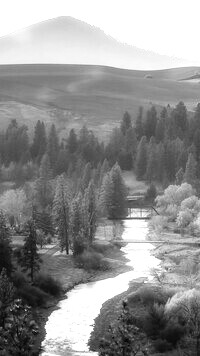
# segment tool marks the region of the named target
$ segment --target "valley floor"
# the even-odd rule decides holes
[[[45,325],[50,315],[57,307],[58,302],[63,299],[67,298],[67,292],[79,284],[96,281],[117,276],[119,274],[129,271],[131,268],[126,265],[127,260],[124,256],[124,253],[120,251],[120,246],[112,245],[111,243],[111,248],[103,252],[103,256],[109,263],[110,269],[106,271],[85,271],[84,269],[75,267],[73,256],[71,255],[66,256],[64,253],[60,253],[58,246],[48,246],[41,251],[43,256],[43,262],[42,272],[47,273],[61,281],[64,290],[62,295],[59,300],[58,298],[52,299],[51,303],[44,308],[37,309],[35,312],[35,317],[39,325],[39,332],[36,339],[35,346],[35,351],[39,350],[45,337]],[[96,242],[101,244],[103,234],[109,240],[113,228],[112,223],[109,221],[107,225],[101,223],[99,228],[97,231],[97,237]]]

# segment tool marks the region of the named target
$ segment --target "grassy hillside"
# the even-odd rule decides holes
[[[193,67],[172,69],[155,71],[139,71],[118,69],[109,67],[95,66],[67,65],[36,65],[20,65],[0,66],[0,121],[3,126],[9,117],[14,117],[21,121],[32,124],[37,119],[41,119],[47,122],[57,121],[62,130],[72,126],[79,127],[84,123],[99,133],[108,134],[111,129],[120,121],[124,111],[128,110],[135,119],[139,105],[143,105],[146,109],[151,103],[158,105],[175,105],[178,101],[183,100],[189,109],[193,110],[200,98],[200,87],[198,83],[194,83],[183,79],[188,78],[194,75],[199,71],[199,68]]]

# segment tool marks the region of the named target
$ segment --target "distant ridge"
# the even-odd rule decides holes
[[[72,64],[99,65],[130,69],[147,69],[149,70],[185,66],[189,65],[186,61],[179,59],[166,56],[125,44],[119,42],[110,36],[106,35],[103,31],[82,21],[69,17],[58,17],[33,25],[15,33],[0,38],[0,64],[18,64],[37,63]]]

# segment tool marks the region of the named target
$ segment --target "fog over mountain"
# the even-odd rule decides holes
[[[124,44],[105,34],[102,30],[79,20],[69,17],[59,17],[36,24],[10,35],[0,38],[0,64],[48,63],[67,64],[84,64],[103,65],[131,69],[158,69],[174,67],[187,66],[188,62],[184,60],[161,55],[148,51],[143,50],[136,47]]]

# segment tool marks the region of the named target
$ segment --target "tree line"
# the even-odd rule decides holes
[[[34,131],[33,140],[30,139],[28,129],[25,125],[19,126],[16,120],[12,120],[5,132],[0,132],[0,160],[1,164],[0,175],[1,181],[13,181],[21,183],[38,177],[40,164],[44,155],[48,154],[52,177],[64,173],[71,174],[82,161],[91,164],[93,168],[98,169],[98,163],[102,164],[105,158],[111,167],[117,162],[122,170],[135,170],[138,179],[143,179],[149,182],[158,182],[166,186],[175,181],[179,183],[184,180],[190,183],[196,182],[200,175],[200,102],[196,107],[194,113],[188,112],[184,102],[179,102],[173,109],[169,106],[156,109],[153,105],[146,111],[140,106],[137,118],[132,119],[129,113],[125,111],[119,126],[113,130],[107,143],[100,142],[93,132],[84,126],[78,133],[72,128],[67,137],[60,140],[58,128],[53,124],[48,133],[44,123],[38,120]]]

